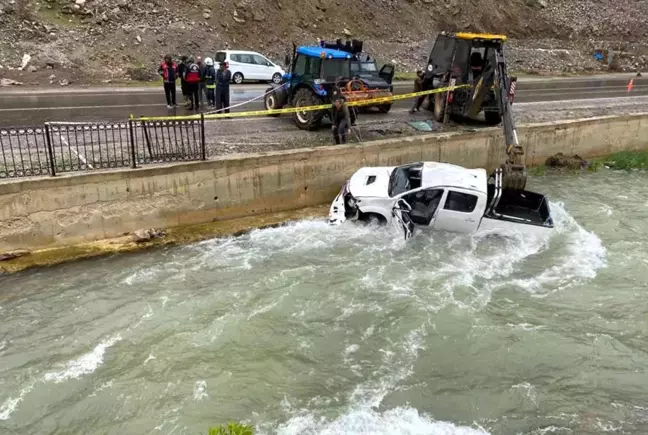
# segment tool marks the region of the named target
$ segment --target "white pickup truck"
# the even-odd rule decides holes
[[[416,227],[457,232],[471,233],[484,230],[521,231],[541,235],[552,230],[554,226],[547,198],[543,195],[534,192],[502,189],[502,169],[495,171],[490,184],[485,169],[469,169],[445,163],[429,162],[418,162],[396,167],[371,167],[361,168],[349,179],[335,199],[330,209],[329,220],[330,224],[338,224],[347,220],[368,221],[396,224],[403,229],[406,239],[411,237]]]

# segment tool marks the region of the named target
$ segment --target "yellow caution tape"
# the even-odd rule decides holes
[[[324,110],[328,110],[332,108],[332,104],[326,104],[324,105],[319,105],[300,107],[293,107],[278,109],[238,112],[200,115],[175,116],[161,117],[140,117],[135,120],[146,122],[173,121],[193,121],[200,120],[202,115],[206,119],[216,119],[242,117],[249,117],[262,116]],[[389,96],[350,102],[346,106],[353,107],[392,103],[399,100],[403,100],[445,92],[457,89],[470,87],[472,85],[458,85],[430,90],[398,95]]]

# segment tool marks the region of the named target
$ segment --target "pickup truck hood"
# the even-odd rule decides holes
[[[388,189],[390,177],[394,169],[393,167],[375,167],[371,168],[363,168],[359,170],[353,175],[349,181],[349,186],[350,192],[354,198],[369,197],[388,197]]]

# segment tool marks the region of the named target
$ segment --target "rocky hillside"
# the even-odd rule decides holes
[[[421,67],[436,33],[441,30],[500,32],[509,34],[508,57],[512,70],[540,73],[603,71],[633,71],[644,68],[648,62],[648,0],[302,0],[295,2],[278,0],[0,0],[0,77],[14,79],[27,84],[54,85],[70,83],[91,83],[154,79],[156,66],[164,53],[208,55],[223,47],[259,50],[278,60],[293,41],[297,43],[315,43],[317,37],[330,38],[349,36],[365,40],[365,47],[381,60],[395,62],[400,71],[411,71]],[[595,60],[592,53],[597,50],[611,50],[614,55],[612,64]]]

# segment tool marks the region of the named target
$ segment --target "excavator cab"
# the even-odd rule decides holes
[[[525,190],[527,175],[526,168],[522,162],[523,150],[519,144],[511,110],[517,78],[508,75],[503,50],[504,43],[507,39],[506,35],[442,32],[438,37],[429,56],[424,78],[424,89],[428,90],[437,88],[463,86],[451,90],[430,95],[427,108],[432,110],[437,121],[445,124],[451,115],[461,118],[475,117],[483,111],[487,125],[502,125],[506,142],[507,161],[502,166],[502,187],[517,190]]]

